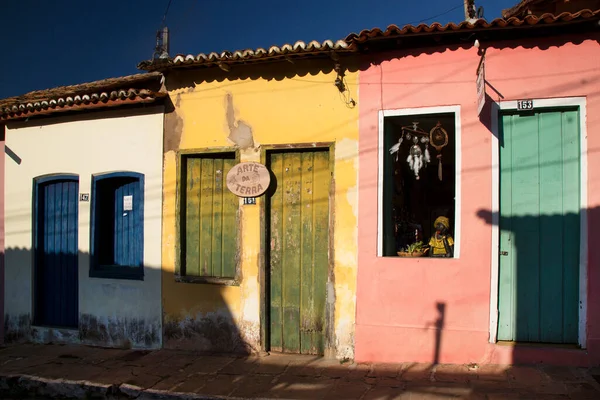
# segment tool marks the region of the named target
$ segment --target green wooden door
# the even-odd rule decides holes
[[[499,305],[498,340],[526,342],[565,343],[578,343],[578,305],[580,226],[580,166],[579,119],[577,110],[557,111],[543,111],[525,114],[509,114],[501,116],[502,126],[500,156],[500,224]]]
[[[329,162],[329,151],[303,151],[273,152],[269,153],[268,165],[275,177],[275,191],[269,198],[267,205],[269,255],[267,261],[269,269],[269,288],[268,305],[270,325],[270,347],[272,351],[309,354],[323,354],[324,348],[326,283],[329,260],[328,256],[329,228],[329,192],[331,176]]]

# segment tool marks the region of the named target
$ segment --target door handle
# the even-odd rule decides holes
[[[500,251],[500,255],[503,256],[508,256],[508,251]]]

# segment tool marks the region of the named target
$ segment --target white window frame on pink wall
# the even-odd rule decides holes
[[[378,219],[377,242],[377,256],[382,258],[383,250],[383,162],[385,156],[384,141],[384,117],[419,115],[450,113],[454,113],[455,119],[455,146],[456,150],[455,155],[455,205],[454,228],[454,259],[460,258],[461,236],[461,171],[462,167],[461,158],[461,139],[462,135],[461,122],[461,105],[453,105],[451,106],[442,106],[380,110],[378,117],[378,181],[377,185],[378,189]]]

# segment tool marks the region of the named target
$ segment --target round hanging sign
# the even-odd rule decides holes
[[[267,189],[270,183],[270,175],[268,169],[262,164],[255,162],[242,162],[232,167],[230,171],[228,172],[226,180],[227,186],[231,192],[240,197],[256,197],[262,195]]]

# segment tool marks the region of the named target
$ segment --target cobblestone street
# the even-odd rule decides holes
[[[4,398],[16,397],[35,398],[65,397],[82,398],[93,396],[100,398],[221,398],[229,396],[235,398],[346,399],[441,399],[452,398],[477,399],[600,399],[600,387],[593,377],[594,371],[583,368],[523,366],[508,367],[489,365],[437,365],[408,363],[400,364],[358,364],[308,356],[280,355],[274,354],[256,357],[211,356],[171,350],[149,351],[124,350],[65,345],[39,345],[28,344],[8,346],[0,351],[0,395]]]

